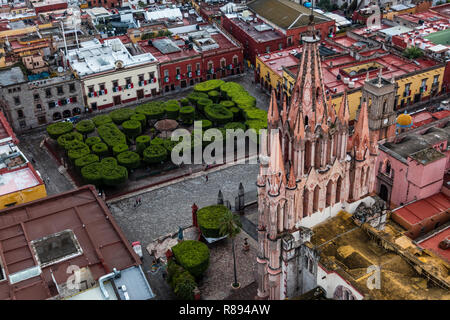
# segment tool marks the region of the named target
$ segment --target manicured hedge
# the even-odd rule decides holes
[[[50,137],[55,140],[60,136],[67,133],[71,132],[73,129],[73,124],[70,122],[58,122],[47,126],[46,130]]]
[[[91,120],[85,119],[87,120],[82,120],[76,124],[75,129],[80,133],[84,135],[86,135],[94,131],[95,129],[95,125],[93,121]]]
[[[214,105],[206,106],[204,111],[208,119],[212,121],[215,124],[224,124],[232,121],[233,119],[233,114],[231,111],[219,104],[212,104]]]
[[[229,122],[231,123],[227,123],[224,127],[226,129],[230,129],[234,130],[241,129],[244,131],[246,130],[246,125],[244,123],[236,122]]]
[[[91,148],[92,152],[98,156],[101,157],[107,156],[109,154],[109,150],[107,145],[105,143],[99,142],[101,143],[94,144]]]
[[[193,292],[197,285],[194,277],[180,265],[176,263],[174,259],[168,260],[167,267],[168,275],[167,280],[169,284],[173,290],[178,299],[185,300],[194,300],[194,294]]]
[[[206,106],[211,105],[213,104],[213,100],[206,98],[201,98],[197,100],[197,106],[199,110],[203,112]]]
[[[188,98],[184,98],[179,100],[181,106],[186,106],[190,104],[190,102]]]
[[[115,145],[112,149],[114,157],[115,156],[119,154],[128,150],[128,145],[124,144],[119,144]]]
[[[219,103],[222,105],[227,108],[230,108],[235,106],[235,103],[233,101],[229,100],[223,100]]]
[[[204,131],[212,127],[212,122],[210,120],[206,119],[202,119],[201,122],[202,120],[202,130]]]
[[[112,123],[108,123],[101,126],[97,128],[97,131],[101,139],[111,148],[118,144],[126,144],[126,138],[125,134],[121,131],[120,131],[116,125]]]
[[[217,91],[220,90],[221,84],[222,86],[225,82],[222,80],[217,79],[214,79],[199,83],[194,86],[194,91],[201,92],[207,92],[215,90]]]
[[[138,136],[136,139],[136,151],[140,154],[142,155],[142,153],[150,144],[150,136],[144,135],[142,136]]]
[[[166,148],[163,147],[163,145],[151,145],[145,149],[143,153],[143,161],[148,164],[154,164],[159,163],[165,160],[167,156],[167,152]]]
[[[144,114],[136,113],[130,117],[130,121],[131,120],[139,121],[141,124],[142,129],[144,129],[145,128],[147,124],[146,117]]]
[[[73,161],[86,155],[90,154],[90,150],[88,146],[84,143],[80,142],[80,144],[76,147],[74,147],[69,150],[67,154],[70,160]]]
[[[101,138],[97,136],[91,136],[93,137],[88,137],[85,141],[86,144],[90,147],[91,147],[95,144],[100,143],[102,142]]]
[[[181,120],[186,124],[192,124],[194,120],[195,113],[195,109],[191,106],[185,106],[181,108],[179,113],[180,117]]]
[[[131,139],[133,139],[142,133],[142,129],[141,124],[139,121],[135,120],[127,120],[122,123],[122,127],[123,131],[126,135],[128,137]]]
[[[236,107],[232,107],[228,109],[233,113],[233,120],[239,120],[240,116],[240,109]]]
[[[261,120],[265,122],[267,122],[267,111],[256,108],[252,108],[254,109],[248,109],[243,112],[245,120]]]
[[[197,211],[197,221],[202,233],[205,237],[212,238],[218,238],[222,236],[220,233],[220,221],[225,215],[229,210],[226,206],[222,205],[212,205],[210,206],[204,207]]]
[[[242,93],[237,94],[232,97],[232,101],[236,103],[238,107],[242,108],[245,107],[256,107],[256,99],[252,96],[246,92],[242,92]]]
[[[248,120],[244,122],[246,123],[245,124],[249,129],[253,129],[257,131],[258,134],[261,129],[267,129],[267,122],[265,122],[261,120]]]
[[[163,118],[164,116],[165,111],[163,106],[161,102],[150,102],[136,107],[135,112],[138,113],[143,114],[146,116],[147,120],[159,120]]]
[[[99,161],[99,157],[97,155],[93,154],[89,154],[87,155],[82,157],[75,160],[75,167],[79,170],[83,167],[92,163],[95,163]]]
[[[126,151],[117,155],[117,160],[119,164],[127,168],[128,169],[135,169],[139,167],[140,165],[140,157],[138,153],[131,151]]]
[[[81,172],[82,177],[84,181],[88,184],[92,184],[97,186],[101,185],[102,181],[102,173],[101,175],[102,166],[99,162],[95,162],[82,167]]]
[[[173,149],[179,142],[177,141],[173,141],[169,139],[164,139],[163,144],[164,148],[169,152],[167,153],[171,153]]]
[[[112,157],[106,157],[102,159],[100,163],[101,163],[102,167],[106,169],[111,169],[117,166],[118,164],[116,158]]]
[[[150,143],[150,145],[162,145],[164,141],[165,140],[159,137],[156,137],[152,139]]]
[[[172,251],[177,262],[187,271],[196,278],[200,278],[207,269],[209,265],[210,254],[209,249],[206,244],[199,241],[191,240],[185,240],[172,247]]]
[[[116,167],[110,168],[102,167],[101,171],[102,179],[103,183],[108,186],[116,186],[122,184],[127,181],[128,177],[128,171],[125,167],[118,165]]]
[[[128,120],[129,120],[132,115],[135,114],[135,111],[131,109],[127,108],[120,108],[122,109],[118,109],[111,112],[109,114],[112,120],[115,124],[119,125]]]
[[[220,89],[222,93],[223,98],[227,98],[231,99],[234,95],[238,94],[241,92],[245,91],[245,89],[239,84],[235,82],[230,82],[227,82],[221,85]]]
[[[109,115],[96,115],[92,120],[94,123],[96,127],[100,127],[100,126],[108,123],[112,123],[113,121]]]
[[[196,92],[195,91],[191,93],[187,96],[187,98],[190,102],[192,105],[197,106],[197,103],[199,99],[204,98],[208,98],[208,95],[206,93]],[[185,106],[187,105],[182,105]]]
[[[57,138],[57,142],[60,147],[67,150],[70,146],[70,142],[74,141],[75,140],[82,142],[83,140],[83,135],[78,132],[74,132],[76,131],[72,132],[61,135]]]
[[[177,120],[179,115],[180,107],[178,104],[179,103],[175,101],[177,104],[166,104],[164,108],[166,113],[167,118],[175,120]]]
[[[218,103],[220,98],[220,92],[215,90],[211,90],[213,91],[209,91],[208,94],[209,97],[214,103]]]

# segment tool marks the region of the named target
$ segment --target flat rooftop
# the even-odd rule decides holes
[[[0,281],[0,299],[37,300],[50,298],[57,295],[55,288],[51,288],[53,282],[50,269],[52,270],[54,279],[59,285],[65,283],[70,274],[66,273],[68,265],[76,265],[82,268],[88,268],[94,280],[110,272],[114,268],[121,270],[140,265],[140,261],[123,234],[104,202],[98,198],[97,192],[93,186],[85,186],[81,188],[2,210],[0,216],[0,244],[1,262],[4,272],[4,281]],[[64,252],[69,252],[68,256],[59,256],[53,260],[44,264],[39,262],[44,256],[35,245],[50,237],[55,237],[60,234],[70,235],[66,241],[53,243],[52,248],[61,246]],[[70,240],[74,242],[76,249],[65,250]],[[46,247],[41,247],[45,254]]]
[[[260,16],[285,30],[308,26],[309,21],[309,16],[312,11],[304,6],[288,0],[254,0],[246,4],[248,8]],[[314,12],[314,22],[318,24],[332,20],[316,12]]]
[[[447,290],[432,286],[427,286],[426,278],[418,274],[410,264],[402,258],[397,251],[386,250],[377,244],[364,229],[354,224],[350,214],[342,211],[336,216],[314,227],[311,242],[314,247],[320,251],[320,265],[329,271],[334,271],[361,293],[372,299],[388,300],[393,299],[449,299],[450,295]],[[416,246],[406,238],[392,221],[388,220],[383,231],[373,231],[379,237],[395,244],[399,251],[412,252],[418,251]],[[424,255],[417,252],[418,260],[427,259],[427,266],[420,265],[424,268],[435,268],[435,275],[444,279],[448,278],[448,265],[441,259]],[[372,265],[381,265],[381,284],[380,289],[368,290],[367,285],[367,268]],[[401,243],[403,247],[396,244]]]
[[[436,160],[446,156],[433,148],[434,145],[442,141],[447,141],[448,145],[450,145],[450,121],[443,128],[435,127],[430,128],[424,134],[414,133],[408,134],[400,141],[396,143],[392,142],[387,142],[379,146],[381,150],[390,154],[399,160],[405,162],[409,156],[421,163],[426,164],[435,160]],[[418,153],[425,150],[429,151],[421,158]],[[435,152],[429,149],[432,148]]]
[[[431,196],[414,202],[404,206],[394,211],[393,214],[399,217],[411,225],[417,224],[435,215],[450,209],[450,198],[442,193],[438,193]]]
[[[32,169],[28,167],[13,171],[0,174],[0,195],[4,195],[19,191],[28,189],[43,183],[38,178],[38,177]]]
[[[425,249],[427,249],[433,252],[450,263],[450,250],[448,249],[443,249],[439,247],[439,243],[450,236],[450,226],[448,226],[448,227],[440,232],[439,232],[419,243],[419,246]]]
[[[146,53],[138,55],[132,55],[118,38],[112,38],[101,43],[96,39],[90,41],[82,42],[79,49],[68,50],[67,56],[72,69],[78,73],[78,75],[82,77],[101,72],[112,70],[116,69],[116,62],[121,61],[124,68],[136,66],[158,61],[151,53]]]
[[[20,67],[13,67],[13,68],[5,70],[1,70],[0,73],[0,85],[3,86],[8,86],[27,82],[27,81]]]
[[[254,39],[258,42],[265,42],[277,40],[283,40],[284,36],[266,24],[261,20],[255,17],[251,16],[247,18],[239,17],[233,17],[234,15],[227,15],[234,18],[230,18],[233,24],[250,37]],[[257,22],[254,21],[255,18],[257,19]]]

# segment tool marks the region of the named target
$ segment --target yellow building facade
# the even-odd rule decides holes
[[[24,203],[33,201],[47,196],[45,185],[41,184],[30,188],[3,195],[0,196],[0,209],[4,209],[13,205],[18,205]]]
[[[396,100],[396,109],[401,108],[413,103],[430,98],[431,96],[441,92],[444,78],[445,65],[441,64],[433,67],[400,76],[396,80],[397,87]],[[267,83],[266,89],[277,88],[278,82],[282,86],[284,92],[289,98],[291,89],[295,81],[295,75],[286,68],[282,68],[282,76],[269,65],[265,64],[257,56],[256,61],[256,69],[259,70],[260,77],[264,77],[264,83]],[[362,96],[362,87],[347,90],[347,95],[349,103],[350,120],[354,120],[358,109],[360,105]],[[343,96],[343,92],[337,92],[332,95],[332,102],[337,109],[339,107]],[[359,65],[354,68],[360,68],[363,66]],[[378,62],[370,62],[375,64]]]

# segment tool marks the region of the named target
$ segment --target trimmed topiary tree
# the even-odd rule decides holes
[[[131,109],[127,108],[120,108],[122,109],[118,109],[111,112],[109,114],[112,120],[115,124],[119,125],[128,120],[129,120],[132,115],[135,114],[135,111]]]
[[[89,154],[87,155],[82,157],[75,160],[75,167],[79,170],[81,170],[81,168],[92,163],[95,163],[99,161],[99,157],[97,155],[93,154]]]
[[[123,131],[126,135],[128,137],[131,139],[133,139],[142,133],[142,129],[141,124],[139,121],[135,120],[127,120],[122,123],[122,127]]]
[[[187,271],[196,278],[200,278],[204,273],[207,269],[209,265],[210,255],[209,249],[206,244],[199,241],[191,240],[184,240],[171,248],[172,251],[177,262]]]
[[[179,100],[181,106],[186,106],[190,104],[190,102],[188,98],[184,98]]]
[[[221,220],[229,210],[226,206],[222,205],[213,205],[211,206],[204,207],[197,211],[197,218],[198,224],[203,235],[208,238],[217,238],[221,237],[220,232],[220,222]]]
[[[206,92],[212,91],[214,90],[219,91],[222,84],[226,83],[222,80],[217,79],[213,79],[211,80],[206,81],[196,84],[194,87],[194,91],[199,92],[208,93]]]
[[[102,173],[101,175],[102,166],[99,162],[95,162],[90,164],[89,164],[81,168],[81,175],[84,181],[88,184],[92,184],[96,186],[97,186],[101,185],[102,181]]]
[[[225,124],[232,121],[233,119],[233,114],[231,111],[219,104],[212,104],[214,105],[206,106],[204,111],[208,119],[212,121],[214,124],[218,125]]]
[[[239,84],[235,82],[230,81],[221,85],[220,90],[222,93],[223,98],[226,98],[231,99],[232,97],[233,96],[241,92],[245,92],[245,89]]]
[[[167,153],[171,153],[173,149],[179,142],[177,141],[173,141],[169,139],[164,139],[163,144],[164,148],[169,152]]]
[[[110,116],[108,115],[96,115],[92,120],[96,127],[100,127],[100,126],[108,123],[112,123],[113,122]]]
[[[139,135],[136,139],[136,150],[138,153],[142,155],[142,153],[149,145],[150,147],[150,136],[144,135],[140,136]]]
[[[77,132],[69,132],[58,137],[57,140],[58,145],[62,148],[68,150],[68,149],[70,146],[72,141],[76,140],[82,142],[83,140],[83,135]]]
[[[138,113],[143,114],[146,116],[147,120],[159,120],[163,118],[164,116],[165,111],[163,106],[161,102],[150,102],[136,107],[135,112]]]
[[[142,131],[147,125],[147,120],[145,115],[144,114],[136,113],[130,117],[130,121],[131,120],[139,121],[141,124]]]
[[[72,147],[70,150],[69,149],[67,154],[70,160],[73,161],[86,155],[90,154],[90,150],[88,146],[84,143],[80,142],[76,147]]]
[[[202,119],[201,122],[202,120],[202,130],[204,131],[212,127],[212,122],[210,120],[206,119]]]
[[[121,131],[120,131],[116,125],[112,123],[108,123],[101,126],[97,128],[97,131],[101,139],[111,148],[118,144],[126,144],[126,138],[125,134]]]
[[[95,125],[93,121],[92,120],[84,119],[86,120],[82,120],[76,124],[75,129],[81,134],[85,136],[86,135],[93,132],[95,129]]]
[[[251,108],[253,109],[247,109],[243,111],[244,116],[245,120],[260,120],[266,122],[267,122],[267,111],[256,108]]]
[[[92,152],[98,156],[100,157],[104,157],[108,155],[109,154],[109,150],[107,145],[105,143],[99,142],[101,143],[94,144],[91,148]]]
[[[85,141],[86,144],[90,147],[91,147],[95,144],[100,143],[102,142],[101,138],[97,136],[91,136],[93,137],[88,137]]]
[[[173,104],[169,104],[164,106],[167,118],[170,119],[177,120],[179,115],[180,107],[177,102],[177,105]]]
[[[125,167],[130,170],[131,169],[135,169],[139,167],[140,165],[140,157],[138,153],[131,151],[126,151],[122,152],[117,155],[117,160],[119,164]]]
[[[118,165],[113,168],[108,168],[102,167],[101,173],[102,175],[102,180],[105,185],[110,186],[115,186],[120,185],[126,182],[128,178],[128,171],[125,167]]]
[[[213,100],[206,98],[201,98],[197,100],[197,106],[200,111],[204,112],[205,107],[213,104]]]
[[[228,109],[233,113],[233,120],[236,121],[240,119],[240,109],[237,107],[232,107]]]
[[[118,164],[116,158],[112,157],[106,157],[102,159],[101,162],[100,162],[103,168],[108,169],[108,168],[111,169],[117,166]]]
[[[58,137],[64,134],[71,132],[73,129],[73,124],[70,122],[57,122],[59,123],[50,124],[46,129],[47,132],[51,138],[56,140]]]
[[[224,127],[224,129],[230,129],[235,130],[242,129],[244,132],[246,129],[246,125],[244,123],[236,122],[229,122],[231,123],[227,123]]]
[[[150,145],[162,145],[164,141],[165,140],[159,137],[156,137],[152,139],[150,143]]]
[[[206,98],[207,100],[208,96],[207,93],[197,92],[190,92],[192,93],[188,94],[187,98],[190,102],[192,105],[197,106],[197,101],[202,98]],[[185,106],[187,105],[182,105]]]
[[[159,163],[165,160],[167,156],[167,152],[166,148],[163,147],[163,145],[151,145],[145,149],[143,153],[143,161],[148,164],[154,164]]]
[[[218,103],[220,98],[220,92],[215,90],[213,90],[208,92],[209,99],[211,99],[214,103]]]
[[[195,109],[191,106],[185,106],[181,108],[179,113],[180,117],[180,118],[184,124],[192,124],[194,120],[195,114]]]
[[[128,145],[126,144],[119,144],[115,145],[112,149],[114,157],[115,156],[116,156],[121,153],[127,151],[128,151]]]
[[[235,103],[233,101],[229,100],[223,100],[219,103],[222,105],[227,108],[231,108],[235,106]]]

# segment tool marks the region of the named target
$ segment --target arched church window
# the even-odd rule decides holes
[[[384,99],[383,106],[383,110],[382,108],[384,114],[385,113],[388,111],[387,108],[387,99]]]
[[[308,116],[305,116],[304,121],[304,125],[307,126],[308,124],[309,119]]]
[[[386,162],[385,173],[386,175],[390,175],[391,173],[391,165],[389,161]]]

